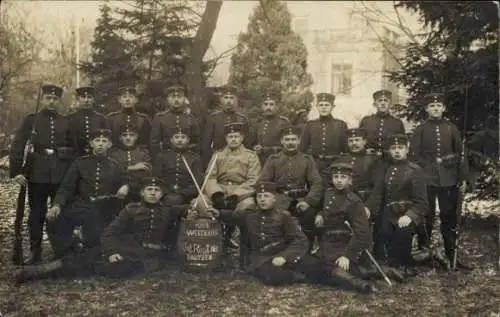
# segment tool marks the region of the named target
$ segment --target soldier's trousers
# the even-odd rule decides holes
[[[300,281],[304,281],[300,276],[304,276],[306,281],[313,284],[318,284],[336,286],[346,289],[357,289],[361,288],[366,284],[357,277],[348,272],[341,269],[334,264],[326,261],[313,255],[306,254],[296,263],[287,263],[282,267],[277,267],[273,266],[270,260],[257,268],[254,273],[255,277],[265,284],[274,286],[290,284]]]
[[[120,211],[122,202],[117,199],[112,199],[95,202],[91,202],[87,200],[79,199],[70,204],[62,210],[58,217],[47,224],[47,232],[56,257],[61,257],[71,251],[75,246],[75,240],[73,234],[74,228],[81,227],[82,243],[91,248],[100,244],[100,234],[105,227],[109,224]]]
[[[173,193],[168,193],[162,198],[162,203],[169,207],[169,224],[167,229],[166,238],[166,242],[172,250],[177,247],[177,241],[180,225],[181,217],[188,211],[190,201],[190,197],[186,197],[179,194]]]
[[[378,237],[379,248],[384,248],[385,254],[377,254],[379,258],[389,265],[394,267],[403,266],[410,267],[414,265],[414,261],[411,254],[412,252],[412,241],[417,229],[416,225],[412,222],[410,225],[404,228],[400,228],[396,225],[391,223],[386,223],[382,225],[378,232],[379,236]]]
[[[456,234],[454,230],[457,224],[457,205],[459,190],[457,186],[447,187],[441,187],[427,186],[427,192],[429,207],[429,212],[425,217],[423,226],[419,227],[418,233],[419,247],[429,247],[436,213],[436,196],[439,204],[441,226],[440,228],[443,238],[445,251],[448,257],[452,256],[455,245]]]
[[[41,252],[41,244],[43,236],[43,230],[46,218],[48,198],[54,199],[57,190],[60,184],[30,183],[28,185],[28,202],[30,207],[30,211],[28,219],[28,227],[30,239],[31,252]]]

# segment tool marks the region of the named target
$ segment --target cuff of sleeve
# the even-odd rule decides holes
[[[421,224],[420,223],[421,218],[419,214],[416,210],[412,209],[411,209],[407,211],[406,215],[411,218],[412,221],[417,225]]]
[[[306,196],[304,199],[305,203],[306,202],[312,207],[317,205],[318,201],[309,197]]]

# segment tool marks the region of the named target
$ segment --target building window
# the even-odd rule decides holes
[[[332,64],[331,83],[331,89],[332,93],[346,95],[350,96],[352,88],[352,65],[348,64]]]

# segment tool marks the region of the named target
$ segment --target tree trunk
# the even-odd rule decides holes
[[[203,80],[201,71],[203,58],[209,47],[213,34],[215,30],[219,14],[222,6],[223,0],[208,0],[198,29],[194,39],[189,54],[190,58],[186,70],[186,77],[192,112],[199,118],[201,118],[201,125],[204,124],[207,113],[207,101],[205,90],[203,86]]]

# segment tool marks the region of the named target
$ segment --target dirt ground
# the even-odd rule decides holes
[[[496,225],[492,220],[469,214],[462,242],[464,257],[478,268],[471,272],[437,272],[431,267],[421,268],[421,274],[408,282],[390,288],[379,282],[380,292],[374,295],[362,295],[326,287],[302,284],[283,287],[265,287],[252,278],[230,270],[209,275],[185,273],[174,267],[148,276],[124,280],[114,280],[98,277],[83,279],[48,280],[32,282],[19,286],[12,282],[13,267],[11,263],[12,232],[17,186],[5,182],[0,184],[0,316],[19,317],[59,316],[149,316],[153,317],[174,316],[339,316],[360,316],[407,317],[412,316],[441,317],[446,316],[469,317],[500,317],[500,275],[495,271],[496,247]]]

